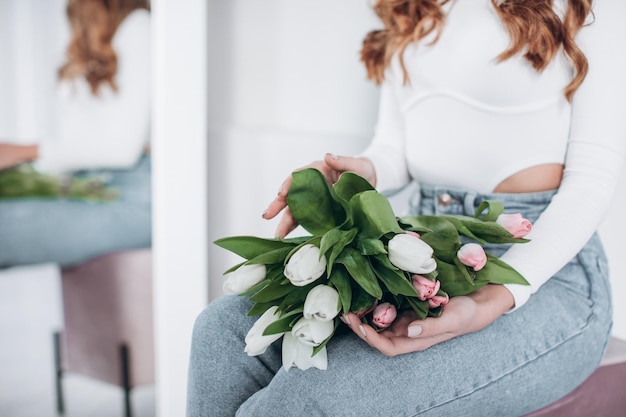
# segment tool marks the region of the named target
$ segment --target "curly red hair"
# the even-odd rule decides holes
[[[499,62],[521,53],[532,65],[534,69],[541,73],[562,48],[574,68],[574,76],[564,90],[565,97],[570,101],[588,72],[588,61],[573,39],[584,24],[586,18],[592,11],[592,0],[568,0],[568,6],[562,21],[555,13],[552,0],[490,0],[510,36],[510,46],[498,56]],[[411,42],[418,41],[432,33],[437,33],[433,42],[436,42],[444,25],[446,16],[441,6],[452,0],[377,0],[373,8],[383,23],[384,29],[370,32],[365,38],[361,52],[361,59],[366,66],[368,78],[378,83],[383,82],[385,69],[389,64],[392,57],[398,53],[405,80],[408,81],[408,75],[402,58],[404,49]]]
[[[114,79],[117,71],[117,57],[112,45],[112,39],[121,22],[133,11],[139,9],[150,10],[149,0],[68,0],[66,12],[71,28],[71,37],[66,54],[66,61],[59,70],[59,79],[70,79],[80,77],[86,79],[90,86],[92,92],[95,96],[103,84],[107,84],[116,92],[117,86]]]

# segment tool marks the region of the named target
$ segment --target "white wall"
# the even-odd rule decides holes
[[[363,149],[371,137],[377,110],[377,88],[365,79],[365,70],[359,60],[359,50],[364,34],[376,26],[377,22],[366,0],[321,0],[313,2],[286,0],[265,0],[261,2],[241,0],[227,1],[211,0],[209,15],[209,139],[209,237],[211,241],[224,236],[247,234],[272,237],[276,222],[261,220],[261,214],[272,199],[285,177],[293,170],[323,156],[325,152],[353,154]],[[210,293],[212,299],[221,294],[222,272],[239,260],[235,256],[211,244],[209,249]]]

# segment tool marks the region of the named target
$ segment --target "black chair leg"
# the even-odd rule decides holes
[[[131,386],[130,382],[129,351],[127,344],[121,344],[119,348],[120,350],[121,380],[121,384],[124,392],[124,408],[126,417],[131,417],[131,407],[130,396]]]
[[[64,414],[65,410],[63,394],[63,390],[62,383],[63,372],[61,362],[61,349],[60,332],[53,332],[54,365],[55,367],[55,381],[56,401],[57,413],[60,415]]]

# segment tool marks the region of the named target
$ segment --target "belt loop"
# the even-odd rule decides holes
[[[472,216],[473,216],[476,209],[476,200],[478,196],[479,195],[475,192],[467,192],[464,197],[463,206],[465,213],[465,215]]]

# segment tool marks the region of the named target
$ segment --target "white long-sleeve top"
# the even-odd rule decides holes
[[[403,85],[403,77],[397,58],[386,72],[386,80],[382,86],[379,118],[374,139],[363,155],[369,157],[375,164],[378,188],[382,190],[399,189],[412,179],[422,183],[463,187],[489,193],[504,179],[523,169],[546,163],[562,163],[565,168],[562,182],[555,197],[535,223],[527,244],[514,245],[501,258],[521,273],[531,285],[508,285],[518,309],[546,281],[575,256],[597,229],[610,206],[626,155],[626,50],[618,45],[626,36],[623,18],[626,14],[626,2],[610,0],[594,0],[594,14],[575,38],[589,61],[589,73],[570,104],[564,97],[563,90],[572,78],[573,70],[563,53],[539,74],[523,57],[517,56],[500,63],[495,59],[509,45],[509,37],[489,0],[457,0],[447,4],[447,19],[439,40],[428,46],[429,38],[407,48],[404,57],[411,85]],[[557,12],[563,14],[565,1],[554,1]]]
[[[82,79],[63,81],[59,83],[55,101],[56,127],[49,137],[39,143],[40,154],[36,166],[43,171],[66,171],[85,168],[115,168],[132,166],[142,153],[149,141],[150,113],[150,13],[144,10],[139,10],[130,14],[120,25],[113,39],[113,46],[117,54],[118,68],[115,78],[118,88],[116,93],[107,84],[101,87],[98,95],[93,95],[86,80]]]

